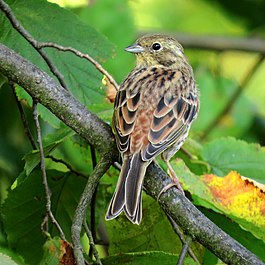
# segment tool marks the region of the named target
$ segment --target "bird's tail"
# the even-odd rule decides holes
[[[142,216],[142,189],[143,181],[148,163],[143,161],[140,154],[138,153],[130,157],[125,155],[122,168],[119,177],[116,189],[109,205],[106,215],[106,220],[110,220],[115,218],[123,211],[131,222],[135,224],[139,224],[141,220]]]

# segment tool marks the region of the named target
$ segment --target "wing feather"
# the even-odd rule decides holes
[[[189,130],[191,122],[196,118],[199,107],[198,97],[196,93],[195,82],[193,77],[188,77],[179,70],[175,70],[164,67],[150,68],[142,70],[136,70],[131,73],[123,83],[116,96],[113,122],[114,126],[114,130],[118,146],[121,152],[130,152],[131,138],[137,122],[137,129],[141,126],[140,119],[141,115],[138,114],[138,110],[143,111],[149,110],[150,125],[146,136],[147,144],[138,145],[141,146],[142,159],[145,161],[151,160],[176,142],[182,143],[185,139]],[[146,131],[145,124],[143,124],[143,131]]]

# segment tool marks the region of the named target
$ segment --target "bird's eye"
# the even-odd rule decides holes
[[[152,48],[154,51],[158,51],[162,49],[162,45],[159,43],[157,42],[152,44]]]

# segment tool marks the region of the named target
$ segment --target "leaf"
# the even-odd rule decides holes
[[[27,264],[38,264],[38,263],[43,255],[43,251],[42,247],[45,242],[45,238],[41,230],[41,225],[46,212],[45,207],[46,201],[44,192],[44,188],[42,184],[42,176],[40,170],[35,170],[27,177],[25,177],[23,181],[12,190],[10,190],[8,196],[3,205],[2,211],[4,228],[7,235],[8,242],[11,248],[15,248],[19,254],[23,256]],[[53,170],[47,170],[48,183],[52,194],[52,211],[63,230],[68,240],[70,240],[70,230],[73,216],[82,191],[86,183],[86,179],[69,173],[66,173]],[[53,235],[57,235],[58,231],[50,224],[51,229],[49,232]]]
[[[182,160],[173,160],[171,163],[185,190],[188,190],[191,194],[195,204],[211,209],[219,213],[223,213],[236,222],[245,229],[253,234],[257,238],[265,239],[265,223],[264,212],[265,206],[264,202],[265,200],[264,193],[258,188],[251,183],[242,179],[238,173],[232,172],[224,177],[220,177],[209,174],[198,176],[190,172]]]
[[[220,214],[210,210],[208,210],[202,207],[199,207],[199,210],[204,214],[217,225],[225,232],[229,234],[240,243],[249,250],[253,253],[257,255],[264,263],[265,261],[265,255],[264,251],[265,247],[265,242],[257,238],[243,228],[242,228],[235,222],[229,218],[226,217],[222,214]],[[206,261],[206,259],[203,260]]]
[[[62,240],[58,237],[55,237],[51,239],[48,239],[45,243],[43,247],[44,248],[44,252],[43,257],[39,265],[43,265],[50,264],[48,265],[68,264],[75,264],[75,262],[72,248],[70,244],[66,241]]]
[[[202,152],[202,156],[205,161],[209,163],[212,168],[213,173],[219,176],[223,176],[234,170],[238,172],[242,175],[246,177],[250,178],[260,183],[265,184],[265,150],[257,144],[249,144],[243,141],[229,137],[227,138],[217,139],[209,143],[204,145]]]
[[[2,87],[7,81],[6,77],[4,76],[0,73],[0,90]]]
[[[91,147],[89,145],[87,141],[86,141],[78,135],[77,134],[72,137],[69,137],[66,139],[52,152],[52,156],[67,163],[69,165],[76,171],[81,173],[87,176],[92,172]]]
[[[42,119],[48,123],[53,127],[59,129],[62,123],[56,116],[42,105],[38,104],[37,109],[38,107],[38,112],[42,118]],[[32,106],[32,100],[31,96],[22,88],[23,87],[17,86],[15,92],[16,90],[16,95],[19,100],[22,101],[27,102],[27,103],[31,108]]]
[[[18,265],[18,263],[14,262],[10,257],[2,253],[0,253],[0,263],[3,265]]]
[[[144,217],[142,221],[140,226],[136,226],[129,222],[127,218],[123,215],[118,218],[111,221],[107,221],[106,225],[110,242],[109,252],[111,255],[120,253],[148,251],[155,250],[160,250],[177,254],[180,250],[180,243],[177,238],[164,215],[164,214],[155,201],[148,197],[144,195],[143,202],[143,209]],[[167,237],[164,236],[166,233]]]
[[[169,265],[176,264],[178,260],[178,256],[173,254],[163,252],[159,251],[152,251],[148,252],[134,253],[122,254],[116,255],[105,258],[102,261],[103,264],[110,265],[122,264],[129,265],[129,264],[134,265],[147,265],[151,264],[162,265]],[[183,265],[190,265],[197,264],[194,260],[189,257],[185,257]]]
[[[16,253],[15,250],[8,249],[4,247],[1,246],[0,249],[0,263],[1,265],[5,264],[12,265],[16,264],[21,265],[26,265],[23,260],[21,256]],[[5,263],[6,262],[8,263]]]
[[[113,51],[113,47],[107,39],[90,26],[85,24],[78,19],[78,17],[69,11],[56,5],[43,0],[23,0],[19,1],[9,0],[8,2],[16,17],[23,26],[36,40],[53,42],[65,46],[70,46],[88,54],[100,62],[104,61],[112,55]],[[44,50],[57,68],[62,74],[72,94],[80,101],[92,110],[103,110],[113,107],[105,99],[105,93],[101,87],[102,74],[98,72],[93,65],[85,60],[78,57],[68,52],[61,52],[52,48],[45,48]],[[12,28],[4,13],[0,13],[0,22],[1,26],[0,41],[4,44],[13,49],[52,76],[51,72],[44,61],[32,46],[28,44],[24,38]],[[49,121],[51,115],[42,112],[43,119]]]
[[[55,148],[68,138],[72,136],[73,136],[74,132],[70,129],[68,127],[64,127],[60,129],[62,130],[57,130],[53,133],[49,135],[46,136],[43,140],[43,146],[44,156],[46,156],[50,154]],[[25,164],[24,169],[25,167],[26,174],[29,175],[32,171],[40,162],[40,153],[38,150],[34,150],[24,156]]]
[[[124,48],[130,45],[135,41],[136,37],[136,32],[134,22],[134,18],[128,1],[112,0],[105,0],[103,1],[96,1],[91,5],[87,8],[83,8],[79,13],[80,19],[89,25],[93,26],[105,35],[111,41],[116,44],[115,55],[116,55],[114,60],[109,60],[103,65],[108,69],[115,75],[115,80],[119,83],[123,80],[130,70],[134,67],[135,63],[135,57],[132,55],[124,51]]]
[[[2,209],[4,228],[7,234],[8,242],[11,248],[16,248],[17,252],[23,256],[27,264],[36,264],[41,256],[41,248],[44,242],[44,238],[41,233],[41,223],[45,212],[43,187],[41,183],[40,175],[32,174],[32,179],[26,179],[21,185],[17,186],[14,190],[10,191]]]
[[[109,250],[109,254],[112,255],[124,253],[141,253],[145,251],[153,251],[157,250],[179,255],[182,245],[161,208],[158,205],[151,197],[143,195],[143,219],[140,226],[137,226],[129,222],[125,215],[122,215],[111,221],[105,221],[110,243]],[[202,249],[198,244],[194,244],[192,247],[198,257],[201,255]]]
[[[212,175],[204,175],[203,180],[209,189],[212,199],[214,206],[223,212],[228,216],[239,223],[243,227],[247,230],[253,233],[256,237],[261,239],[265,241],[265,197],[264,193],[258,188],[248,181],[242,179],[240,175],[236,172],[232,172],[223,178]]]

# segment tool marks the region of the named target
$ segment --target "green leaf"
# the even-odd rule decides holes
[[[23,260],[21,256],[20,256],[13,250],[2,247],[0,247],[0,264],[3,265],[26,265]]]
[[[70,46],[88,54],[100,62],[110,58],[113,52],[113,47],[107,39],[90,26],[83,23],[70,11],[43,0],[22,0],[18,1],[10,0],[6,2],[8,3],[19,21],[24,27],[36,40],[52,42],[65,46]],[[99,109],[104,110],[112,107],[105,99],[105,92],[102,88],[102,74],[98,72],[93,65],[85,60],[78,57],[68,52],[61,52],[52,48],[45,48],[44,50],[57,68],[62,74],[72,94],[81,102],[91,109]],[[1,31],[0,34],[0,41],[4,44],[18,52],[43,70],[52,75],[47,65],[34,48],[31,47],[21,35],[11,27],[10,23],[1,11],[0,16]],[[44,120],[50,121],[50,114],[42,113]]]
[[[58,237],[53,237],[55,238],[49,238],[45,243],[43,247],[44,251],[43,257],[39,265],[46,265],[71,264],[75,264],[75,262],[71,245],[67,242],[63,240]]]
[[[6,77],[4,76],[0,73],[0,90],[2,87],[7,81]]]
[[[155,200],[143,194],[143,219],[140,226],[133,225],[123,214],[114,220],[105,222],[106,224],[108,234],[110,243],[109,250],[109,254],[112,255],[124,253],[141,253],[145,251],[162,251],[174,254],[179,254],[181,250],[182,245],[178,237],[173,230],[165,214]],[[192,248],[198,258],[201,254],[202,248],[197,244],[192,244]]]
[[[38,112],[42,118],[42,119],[48,123],[53,127],[59,129],[62,123],[55,115],[42,105],[38,104]],[[16,88],[16,95],[20,101],[26,101],[29,106],[32,107],[32,99],[31,97],[22,87],[18,86]]]
[[[41,224],[46,213],[45,207],[46,201],[44,192],[44,188],[42,184],[42,173],[38,170],[34,170],[28,177],[24,178],[24,181],[17,185],[14,189],[10,190],[7,198],[4,203],[2,211],[4,228],[6,232],[9,245],[17,250],[17,252],[23,256],[27,264],[38,264],[38,263],[43,255],[43,251],[42,247],[45,242],[45,237],[42,233],[41,228]],[[52,194],[52,211],[64,231],[66,236],[70,241],[70,238],[72,218],[82,191],[86,183],[86,179],[69,173],[65,173],[52,170],[48,170],[47,174],[49,186]],[[58,235],[57,230],[49,223],[49,232],[53,235]]]
[[[5,231],[6,231],[9,245],[14,248],[24,257],[26,262],[30,264],[36,264],[41,256],[41,247],[44,242],[44,238],[41,233],[41,225],[43,217],[45,213],[45,202],[43,188],[40,174],[32,174],[32,178],[27,179],[13,190],[10,191],[6,200],[3,206],[3,219]]]
[[[208,162],[212,168],[213,173],[219,176],[224,176],[233,170],[237,171],[242,175],[246,177],[250,178],[260,183],[265,184],[265,151],[262,147],[257,144],[249,144],[243,141],[229,137],[225,138],[217,139],[203,146],[202,155],[203,159]]]
[[[52,239],[48,239],[45,243],[43,247],[44,250],[43,257],[39,265],[45,265],[47,264],[52,265],[56,265],[60,264],[60,247],[61,239],[57,237],[56,237]]]
[[[68,138],[72,136],[74,133],[72,130],[64,126],[61,130],[57,130],[53,133],[49,135],[46,136],[43,140],[43,146],[44,156],[46,156],[50,154],[54,149]],[[25,167],[26,174],[29,175],[32,171],[40,162],[40,153],[38,150],[34,150],[24,156],[25,164],[24,169]]]
[[[265,242],[259,239],[254,236],[249,232],[244,229],[241,228],[240,225],[228,218],[221,214],[219,214],[201,207],[199,209],[210,219],[224,231],[230,235],[249,250],[253,253],[257,255],[261,260],[265,262],[265,255],[264,251],[265,247]]]
[[[102,263],[108,265],[124,264],[127,265],[137,265],[151,265],[155,264],[160,265],[169,265],[176,264],[178,260],[178,256],[173,254],[163,252],[159,251],[152,251],[150,252],[133,253],[125,254],[121,254],[107,257],[102,260]],[[185,257],[183,265],[190,265],[197,264],[196,262],[189,257]]]
[[[109,237],[110,243],[109,251],[110,255],[121,253],[133,252],[148,251],[159,250],[177,254],[181,249],[181,245],[177,237],[174,233],[165,215],[158,205],[154,200],[147,196],[143,196],[143,209],[144,217],[142,221],[140,226],[136,226],[129,222],[127,218],[123,215],[118,218],[111,221],[106,222],[106,225]],[[168,235],[165,237],[164,235]]]
[[[2,253],[0,253],[0,263],[3,265],[18,265],[18,263],[14,262],[10,257]]]
[[[89,175],[92,171],[91,148],[88,143],[84,139],[77,135],[72,136],[74,137],[69,137],[62,142],[52,153],[52,156],[58,159],[62,160],[72,167],[75,170],[85,175]]]

